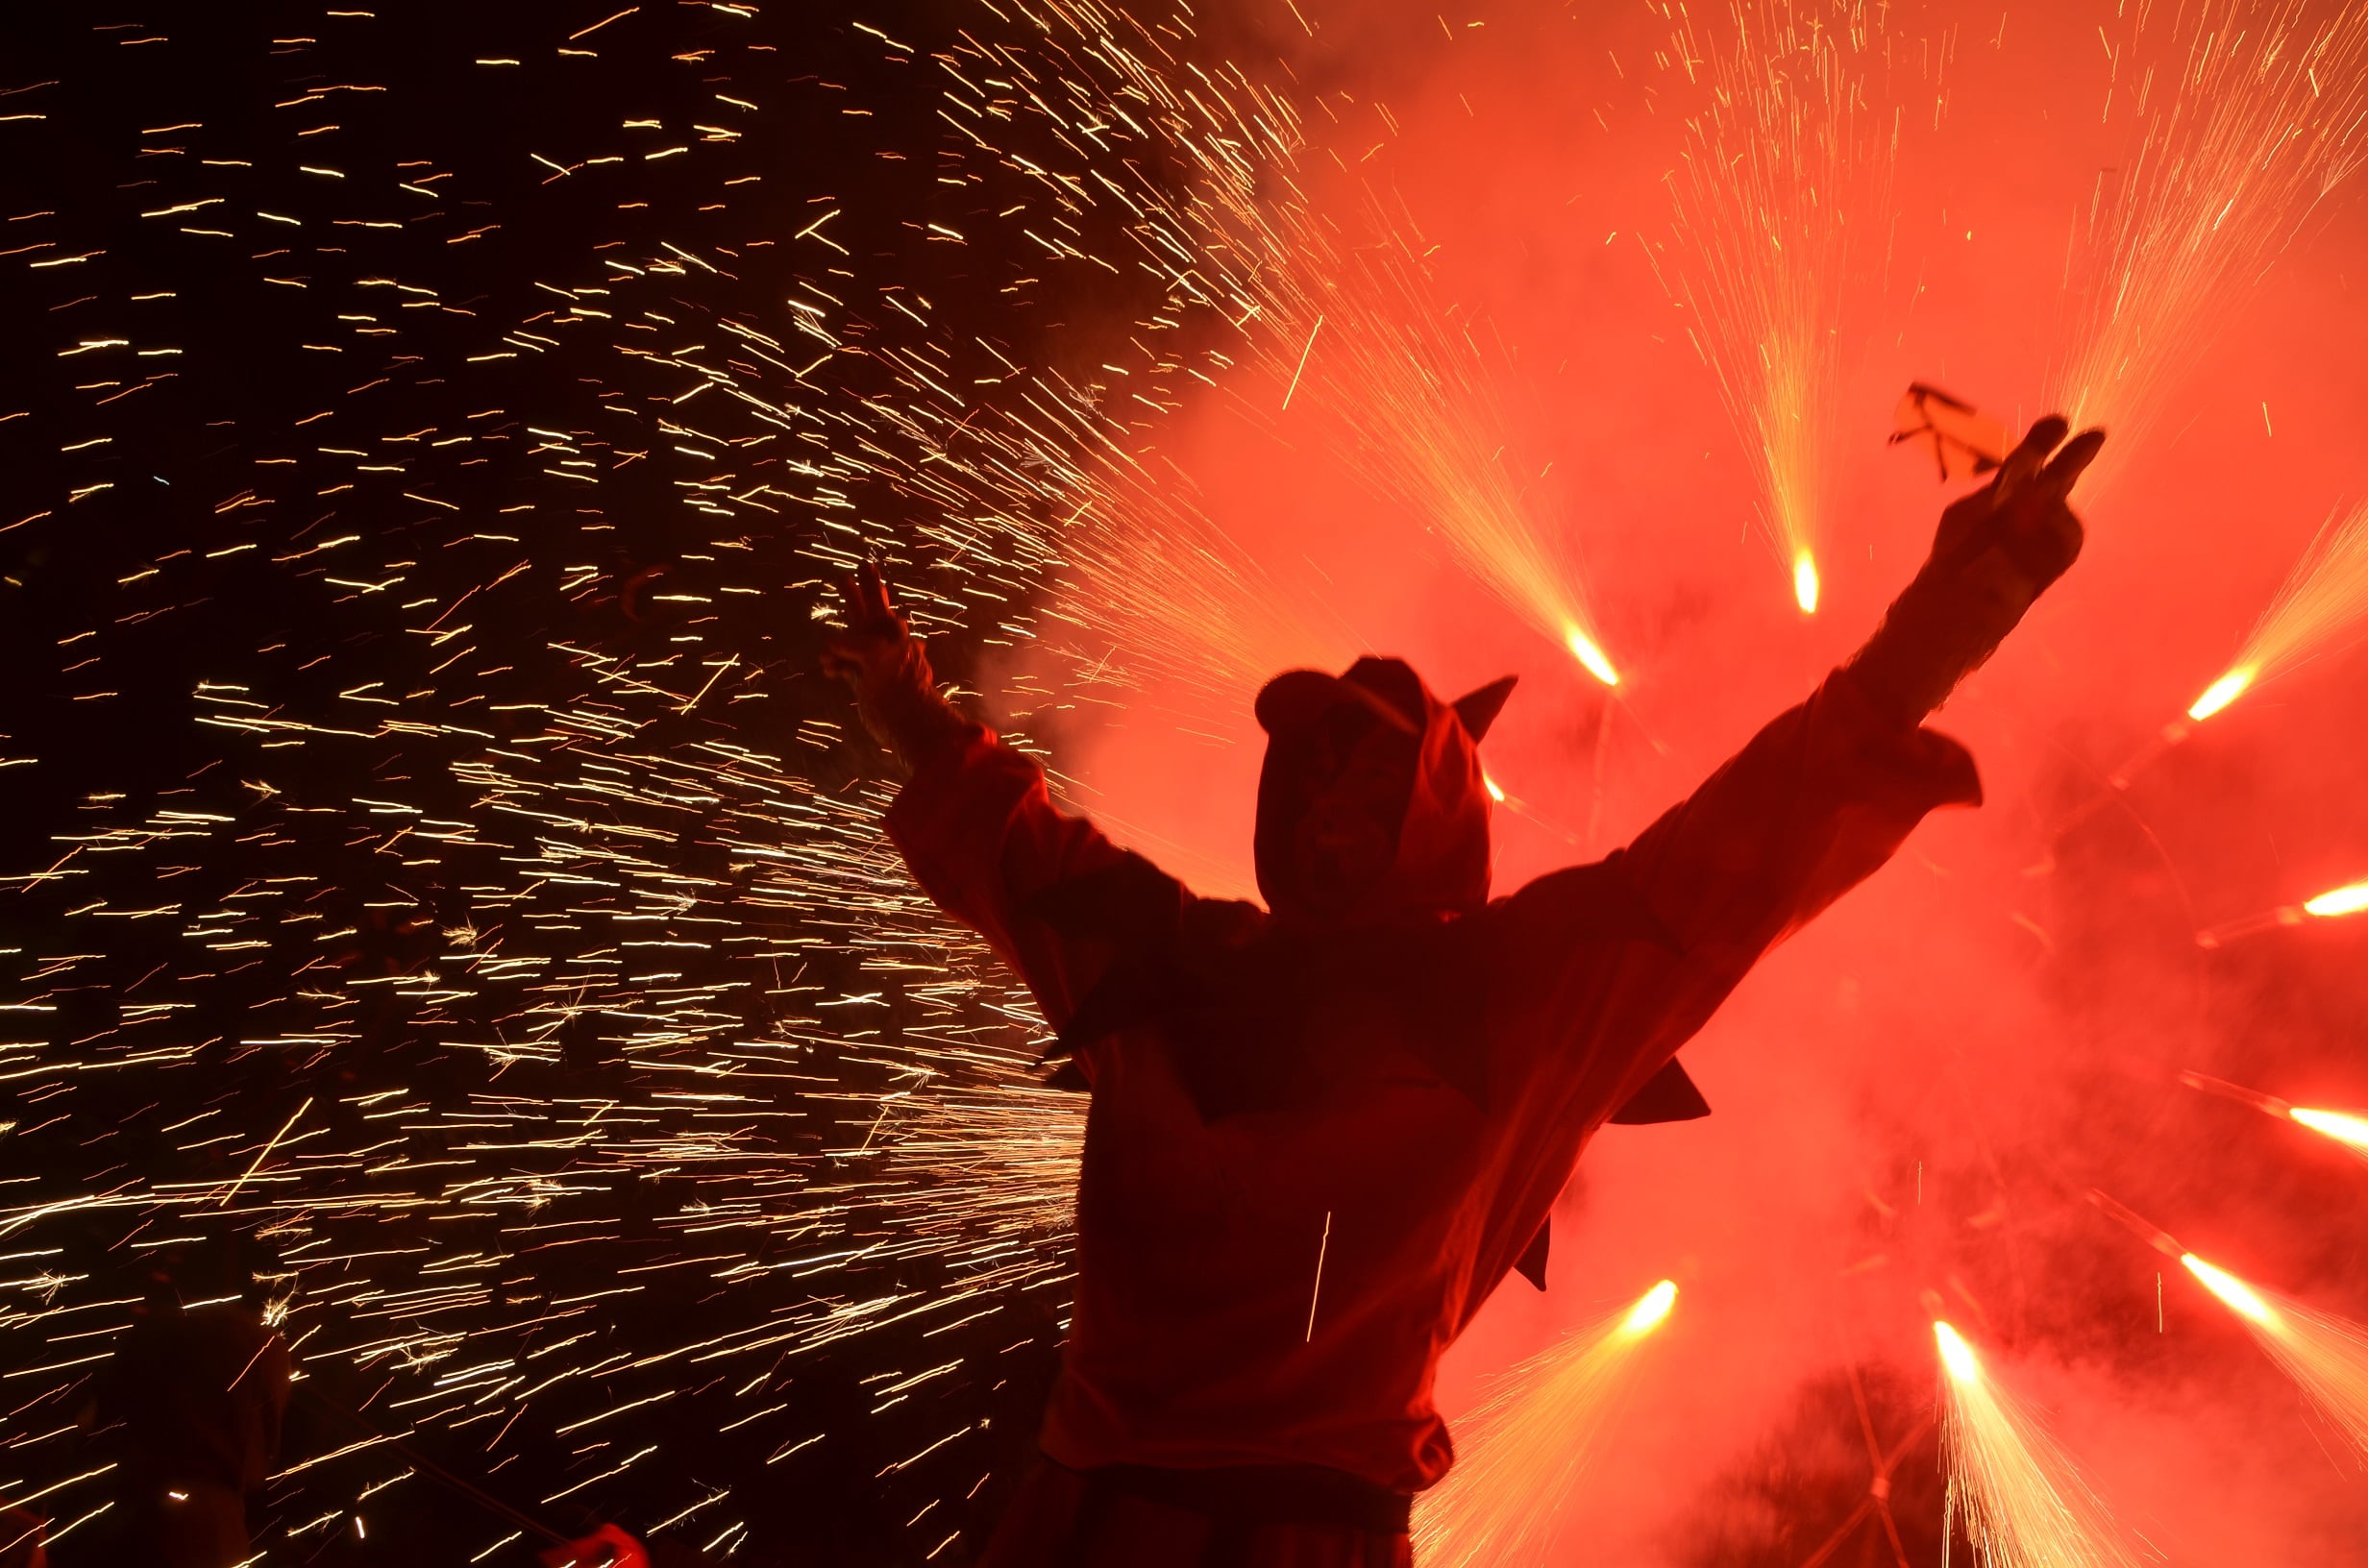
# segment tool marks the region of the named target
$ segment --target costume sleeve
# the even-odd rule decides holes
[[[887,830],[923,890],[952,918],[978,933],[1024,980],[1053,1029],[1063,1028],[1110,960],[1109,944],[1091,936],[1061,934],[1032,904],[1048,890],[1117,867],[1132,859],[1083,819],[1065,816],[1052,806],[1040,767],[980,726],[969,725],[931,746],[885,818]]]
[[[1980,784],[1970,756],[1948,737],[1885,718],[1869,703],[1848,672],[1837,672],[1804,703],[1778,717],[1692,794],[1604,863],[1541,877],[1500,906],[1503,998],[1517,1072],[1591,1129],[1623,1104],[1694,1034],[1762,955],[1887,862],[1924,815],[1939,805],[1980,803]]]

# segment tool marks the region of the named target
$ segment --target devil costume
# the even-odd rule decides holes
[[[2043,490],[2036,458],[1951,510],[1934,556],[1869,646],[1620,851],[1489,898],[1489,796],[1475,752],[1511,682],[1445,703],[1396,659],[1362,659],[1341,677],[1297,671],[1269,683],[1257,710],[1270,738],[1255,852],[1269,907],[1199,897],[1050,802],[1038,766],[938,699],[910,638],[901,677],[878,685],[875,720],[914,768],[887,825],[922,888],[1021,973],[1057,1034],[1060,1078],[1092,1091],[1077,1204],[1078,1273],[1071,1335],[1039,1439],[1046,1461],[1029,1477],[984,1560],[994,1568],[1396,1567],[1409,1563],[1407,1502],[1447,1472],[1454,1452],[1432,1397],[1438,1360],[1525,1255],[1542,1284],[1543,1233],[1552,1205],[1595,1129],[1642,1096],[1641,1120],[1699,1112],[1673,1057],[1764,952],[1886,862],[1928,810],[1980,800],[1970,756],[1918,723],[2078,552],[2078,525],[2060,503],[2010,505],[2015,485]],[[1418,739],[1419,755],[1393,862],[1377,897],[1349,919],[1295,919],[1284,887],[1293,827],[1277,782],[1295,748],[1341,704],[1357,704]]]

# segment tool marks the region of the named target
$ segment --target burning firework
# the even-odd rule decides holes
[[[1297,356],[1290,371],[1292,387],[1305,380],[1320,388],[1353,471],[1444,541],[1461,566],[1605,686],[1618,685],[1619,672],[1602,649],[1567,529],[1541,517],[1504,459],[1507,425],[1491,365],[1468,321],[1441,306],[1406,229],[1369,206],[1369,242],[1344,248],[1329,229],[1298,214],[1270,240],[1279,256],[1272,275],[1277,321],[1309,322],[1303,347],[1279,334],[1270,341]]]
[[[2368,1456],[2368,1327],[2308,1307],[2237,1278],[2187,1252],[2179,1259],[2191,1274],[2244,1325],[2258,1345],[2364,1456]]]
[[[1943,1455],[1949,1477],[1948,1510],[1962,1526],[1981,1568],[2136,1568],[2140,1558],[2123,1544],[2120,1530],[2073,1464],[2032,1413],[1984,1367],[1972,1348],[1949,1323],[1940,1320],[1934,1327],[1943,1376]]]
[[[1706,103],[1688,120],[1683,163],[1669,178],[1677,244],[1652,257],[1665,286],[1692,314],[1691,340],[1708,366],[1761,479],[1761,519],[1788,574],[1797,607],[1813,614],[1821,595],[1818,548],[1831,499],[1830,460],[1846,328],[1885,261],[1899,119],[1874,101],[1879,61],[1887,56],[1881,10],[1854,0],[1735,0],[1724,15],[1731,32],[1706,42],[1683,7],[1664,11],[1679,24],[1664,60],[1707,90]]]
[[[2363,1158],[2368,1158],[2368,1116],[2333,1110],[2295,1106],[2287,1101],[2197,1072],[2181,1072],[2181,1081],[2188,1086],[2249,1106],[2274,1117],[2303,1126],[2331,1139]]]
[[[2208,0],[2174,12],[2172,50],[2184,56],[2164,67],[2147,64],[2133,85],[2121,79],[2143,41],[2149,7],[2131,11],[2131,35],[2111,54],[2115,78],[2107,99],[2129,91],[2145,127],[2137,150],[2117,174],[2104,174],[2067,262],[2066,294],[2077,302],[2049,400],[2080,428],[2101,426],[2115,432],[2111,448],[2084,481],[2091,497],[2136,452],[2159,416],[2174,375],[2196,361],[2242,297],[2295,237],[2313,208],[2356,168],[2363,153],[2362,111],[2368,105],[2368,8],[2353,0],[2325,19],[2310,19],[2305,0]]]
[[[1665,1279],[1624,1311],[1569,1335],[1559,1345],[1506,1373],[1471,1418],[1469,1440],[1448,1478],[1422,1498],[1414,1520],[1417,1545],[1424,1562],[1461,1566],[1540,1561],[1550,1545],[1556,1509],[1570,1496],[1609,1432],[1634,1378],[1636,1349],[1669,1316],[1678,1287]]]
[[[2335,919],[2368,911],[2368,880],[2340,886],[2302,901],[2218,925],[2197,933],[2196,943],[2207,948],[2218,948],[2232,941],[2280,928],[2299,926],[2315,919]]]
[[[2368,624],[2368,503],[2331,516],[2249,635],[2233,663],[2191,704],[2186,717],[2198,723],[2219,713],[2255,686],[2310,658],[2338,649],[2357,640]]]

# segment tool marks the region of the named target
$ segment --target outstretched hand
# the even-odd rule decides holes
[[[856,574],[842,578],[839,588],[846,626],[826,641],[821,662],[825,674],[847,682],[854,696],[861,723],[877,740],[912,765],[936,738],[965,728],[965,723],[936,691],[935,678],[919,638],[913,636],[894,603],[879,565],[867,559]]]
[[[2034,598],[2070,569],[2085,540],[2083,526],[2067,502],[2071,488],[2101,449],[2106,435],[2101,429],[2090,429],[2066,442],[2069,424],[2061,415],[2049,415],[2035,422],[2002,464],[1990,483],[1962,497],[1943,512],[1928,570],[1961,572],[1988,549],[2000,548],[2027,580]]]
[[[894,677],[908,657],[905,646],[915,641],[893,603],[878,563],[866,559],[857,573],[843,576],[838,586],[846,627],[826,642],[822,662],[826,674],[848,682],[860,702],[884,678]]]
[[[1944,510],[1930,558],[1892,605],[1881,627],[1849,665],[1862,690],[1880,708],[1901,723],[1918,723],[1991,655],[2040,595],[2068,570],[2083,550],[2084,531],[2068,500],[2073,485],[2103,446],[2104,431],[2091,429],[2067,441],[2068,422],[2057,414],[2036,420],[1989,484],[1961,498]]]

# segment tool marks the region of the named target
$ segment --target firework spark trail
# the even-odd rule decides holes
[[[1463,568],[1605,686],[1619,683],[1586,599],[1568,530],[1541,516],[1504,461],[1507,425],[1493,374],[1467,321],[1459,322],[1436,301],[1410,236],[1374,210],[1368,215],[1374,238],[1344,255],[1309,226],[1292,253],[1316,318],[1328,324],[1312,376],[1322,388],[1354,472],[1444,540]]]
[[[2134,8],[2130,33],[2111,54],[2115,79],[2107,98],[2130,92],[2144,125],[2138,147],[2118,174],[2104,173],[2067,257],[2066,297],[2076,301],[2048,399],[2080,428],[2102,425],[2114,435],[2084,480],[2084,494],[2093,499],[2151,434],[2177,375],[2197,361],[2247,292],[2299,233],[2313,208],[2356,168],[2368,142],[2368,5],[2349,0],[2331,15],[2313,19],[2304,0],[2208,0],[2174,11],[2173,61],[2135,68],[2149,8]]]
[[[2073,1464],[2027,1408],[2001,1385],[1951,1324],[1936,1321],[1935,1334],[1943,1375],[1942,1459],[1948,1474],[1948,1511],[1963,1528],[1978,1568],[2136,1568],[2141,1559],[2122,1541],[2122,1532]]]
[[[1661,61],[1705,92],[1702,108],[1688,119],[1682,164],[1669,175],[1674,243],[1646,252],[1666,291],[1690,313],[1690,338],[1707,365],[1759,478],[1761,519],[1804,614],[1815,612],[1821,590],[1817,552],[1833,498],[1830,467],[1846,337],[1862,328],[1861,301],[1881,288],[1889,237],[1892,177],[1903,112],[1876,101],[1887,50],[1882,10],[1854,0],[1734,0],[1713,37],[1682,7],[1662,10],[1677,26]]]
[[[1222,258],[1197,255],[1196,182],[1246,183],[1291,133],[1287,105],[1167,53],[1174,38],[1091,5],[1048,5],[1016,25],[991,12],[928,60],[956,135],[940,167],[988,193],[927,238],[1032,257],[1006,294],[1072,268],[1141,279],[1145,318],[1094,380],[942,328],[930,299],[851,248],[868,192],[817,196],[787,225],[741,215],[780,168],[745,153],[782,97],[747,12],[619,21],[592,41],[614,58],[648,48],[653,80],[716,55],[688,108],[551,135],[508,228],[570,234],[567,202],[599,204],[580,255],[547,254],[531,305],[485,304],[484,234],[453,225],[478,169],[340,155],[333,110],[401,146],[424,106],[358,75],[288,98],[308,140],[249,145],[192,123],[143,203],[165,236],[110,281],[133,299],[168,298],[177,256],[254,229],[264,308],[234,349],[244,361],[299,333],[315,364],[364,356],[306,408],[239,432],[220,503],[178,531],[94,530],[154,553],[113,568],[120,621],[60,628],[61,663],[172,669],[202,766],[155,789],[101,789],[12,890],[36,942],[11,954],[0,1072],[20,1105],[1,1228],[26,1262],[1,1318],[28,1420],[67,1408],[126,1317],[83,1258],[141,1259],[197,1235],[268,1241],[272,1309],[315,1386],[343,1380],[395,1419],[478,1448],[517,1499],[669,1521],[709,1551],[742,1545],[769,1504],[736,1465],[789,1463],[820,1438],[792,1390],[802,1367],[853,1363],[880,1427],[832,1440],[900,1446],[881,1476],[925,1502],[974,1490],[980,1463],[925,1397],[997,1376],[997,1357],[1062,1313],[1079,1105],[1033,1085],[1041,1024],[1025,997],[902,876],[837,723],[780,707],[779,584],[805,595],[872,548],[887,555],[924,629],[1013,646],[1037,633],[1020,607],[1077,566],[1116,573],[1124,528],[1072,526],[1141,477],[1140,435],[1228,360],[1175,348],[1199,318],[1254,315]],[[364,1445],[291,1458],[272,1486],[273,1538],[304,1548],[401,1475]],[[302,609],[299,657],[191,631],[189,674],[125,642],[249,579]],[[62,446],[101,453],[124,397],[171,395],[137,331],[68,348],[123,368],[59,394]],[[96,1512],[104,1472],[74,1469],[70,1419],[20,1452],[61,1518]],[[1253,607],[1223,646],[1151,646],[1142,659],[1197,669],[1264,656]],[[15,526],[67,537],[114,489],[101,477]],[[58,220],[28,241],[90,268],[115,264]],[[741,276],[786,253],[790,302],[766,312]],[[671,1401],[663,1444],[608,1440]],[[908,70],[912,48],[871,29],[863,47]],[[950,1543],[944,1514],[920,1509],[921,1550]],[[1217,600],[1232,561],[1189,569]],[[290,261],[283,228],[331,243]],[[145,976],[96,1016],[109,977]],[[92,1145],[58,1143],[75,1126],[113,1128]]]
[[[1672,1282],[1663,1281],[1622,1311],[1569,1334],[1555,1347],[1505,1373],[1472,1415],[1458,1462],[1444,1481],[1419,1500],[1413,1524],[1417,1550],[1423,1563],[1454,1567],[1542,1561],[1552,1544],[1554,1520],[1611,1432],[1635,1377],[1638,1347],[1671,1312],[1678,1290]]]
[[[2297,1106],[2283,1099],[2192,1070],[2180,1072],[2180,1082],[2197,1090],[2248,1106],[2277,1119],[2293,1122],[2326,1138],[2361,1159],[2368,1159],[2368,1116],[2331,1109]]]
[[[2187,1252],[2180,1260],[2192,1275],[2242,1323],[2257,1343],[2361,1454],[2368,1458],[2368,1326],[2315,1309],[2240,1279]]]
[[[2368,634],[2368,502],[2331,516],[2293,569],[2229,668],[2188,709],[2188,718],[2199,723],[2227,708],[2247,691],[2316,656],[2340,650]]]

